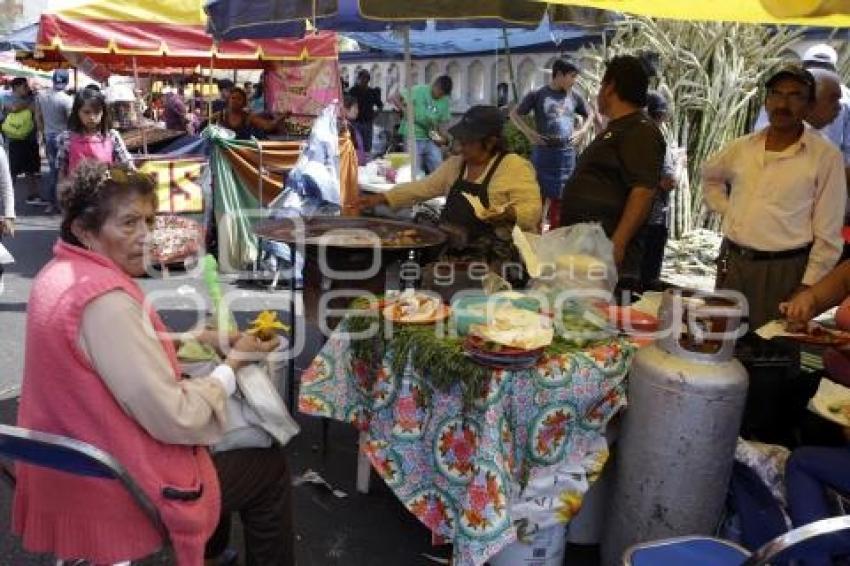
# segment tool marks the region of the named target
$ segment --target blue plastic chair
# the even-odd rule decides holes
[[[41,467],[86,477],[117,481],[124,487],[160,534],[163,544],[163,549],[171,549],[171,540],[167,529],[153,503],[132,478],[123,466],[109,454],[87,443],[62,436],[29,430],[23,428],[5,425],[0,425],[0,457]],[[12,470],[0,463],[0,475],[14,485],[15,476]]]
[[[780,555],[805,542],[824,535],[850,530],[850,515],[821,520],[792,530],[772,540],[751,554],[745,549],[733,543],[715,538],[694,536],[666,539],[632,546],[624,553],[623,566],[764,566]]]

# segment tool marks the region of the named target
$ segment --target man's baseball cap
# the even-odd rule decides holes
[[[496,106],[478,105],[470,108],[462,117],[459,122],[450,128],[449,132],[451,136],[463,142],[468,141],[477,141],[485,139],[492,136],[501,136],[504,125],[504,118],[500,110]]]
[[[52,78],[52,83],[54,88],[58,90],[64,89],[68,86],[69,82],[69,74],[68,70],[64,69],[57,69],[53,71]]]
[[[803,63],[816,63],[828,65],[835,67],[838,61],[838,55],[835,49],[831,46],[824,43],[814,45],[806,50],[803,56]]]
[[[796,64],[786,64],[775,71],[765,83],[768,89],[772,87],[778,81],[786,78],[795,80],[803,84],[809,88],[811,94],[811,98],[814,99],[816,88],[816,82],[814,76],[807,70]]]

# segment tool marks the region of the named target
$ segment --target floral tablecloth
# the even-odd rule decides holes
[[[302,376],[298,407],[302,413],[349,422],[368,434],[366,450],[373,466],[406,507],[431,529],[435,542],[453,542],[455,564],[478,566],[517,538],[517,530],[533,531],[570,520],[581,505],[582,498],[608,458],[605,425],[625,403],[625,376],[636,348],[628,341],[616,339],[582,350],[543,357],[535,368],[517,371],[494,370],[484,397],[465,409],[459,387],[445,393],[430,386],[425,375],[408,365],[401,375],[395,375],[388,355],[376,369],[357,362],[352,369],[350,344],[344,321]]]

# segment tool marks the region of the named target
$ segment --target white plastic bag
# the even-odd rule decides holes
[[[340,167],[339,142],[337,124],[337,105],[331,104],[323,110],[312,126],[309,138],[294,167],[287,177],[286,189],[295,193],[307,201],[314,201],[318,204],[324,202],[340,204]],[[280,208],[282,203],[271,203],[271,208]]]
[[[617,273],[613,252],[613,244],[607,237],[601,225],[597,223],[583,223],[550,231],[542,235],[524,233],[515,227],[513,237],[532,279],[531,288],[547,294],[574,290],[596,290],[612,293],[617,283]]]
[[[236,375],[237,386],[245,403],[251,410],[244,412],[247,421],[262,429],[274,438],[281,446],[285,446],[291,438],[300,432],[300,428],[289,413],[269,375],[266,367],[254,363],[239,370]]]
[[[251,364],[239,370],[236,375],[238,393],[228,397],[226,403],[228,418],[227,429],[222,438],[211,448],[213,452],[223,452],[237,449],[270,447],[275,441],[282,445],[286,445],[290,439],[301,431],[289,413],[269,375],[269,364]],[[181,373],[191,376],[208,376],[219,362],[217,360],[198,362],[181,362]]]

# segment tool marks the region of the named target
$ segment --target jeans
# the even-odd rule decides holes
[[[372,149],[373,136],[374,130],[372,121],[365,122],[355,121],[354,126],[360,134],[363,144],[363,151],[368,154],[371,153]]]
[[[58,133],[51,133],[46,135],[45,139],[46,143],[45,151],[49,167],[49,174],[43,187],[44,189],[43,199],[54,207],[58,207],[57,182],[58,184],[58,170],[56,166],[56,159],[58,151],[58,147],[57,143]]]
[[[419,169],[427,175],[435,171],[443,161],[442,151],[439,146],[430,140],[416,140],[416,148],[418,165]]]
[[[832,509],[824,488],[829,487],[843,494],[850,494],[850,448],[833,448],[808,446],[796,449],[788,461],[786,472],[786,483],[790,516],[794,526],[798,527],[833,515]],[[800,553],[795,553],[795,557],[803,558],[802,563],[806,566],[828,566],[832,564],[828,554],[845,553],[850,552],[850,533],[841,533],[836,535],[824,536],[802,546]]]
[[[570,146],[558,147],[534,146],[532,150],[531,159],[537,174],[537,180],[544,198],[551,199],[560,199],[567,181],[574,171],[576,162],[576,157],[574,148]]]

